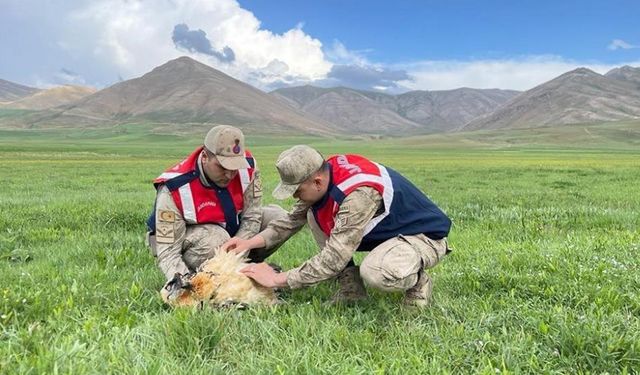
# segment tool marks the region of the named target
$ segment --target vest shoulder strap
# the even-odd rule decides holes
[[[174,191],[187,184],[195,179],[199,177],[199,173],[197,169],[193,170],[193,171],[177,176],[166,181],[164,183],[170,191]]]
[[[251,156],[247,156],[245,157],[247,161],[250,166],[250,168],[255,168],[255,161],[253,157]]]
[[[346,197],[345,193],[341,190],[335,185],[332,184],[332,185],[329,191],[329,194],[338,205],[340,205]]]

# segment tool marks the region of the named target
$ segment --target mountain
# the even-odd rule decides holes
[[[636,84],[638,89],[640,90],[640,68],[637,68],[629,66],[625,66],[613,69],[605,74],[606,77],[614,79],[628,82]]]
[[[314,115],[338,126],[342,132],[353,134],[392,134],[397,135],[420,132],[423,126],[399,115],[391,109],[387,108],[368,96],[366,92],[341,87],[328,89],[308,86],[279,89],[271,93],[273,96],[282,98],[287,102],[306,113]]]
[[[0,80],[1,109],[8,108],[0,114],[0,125],[19,128],[48,126],[81,127],[126,124],[149,124],[154,128],[170,128],[172,132],[184,132],[196,129],[195,125],[228,124],[238,126],[250,132],[275,134],[358,135],[380,135],[403,136],[464,130],[539,127],[640,119],[640,69],[627,66],[613,69],[604,76],[584,68],[573,70],[523,93],[510,90],[461,88],[453,90],[431,91],[413,91],[398,95],[352,89],[343,87],[325,88],[306,86],[278,89],[268,94],[188,57],[181,57],[157,67],[141,77],[122,82],[93,93],[86,88],[67,86],[43,91]]]
[[[399,95],[396,100],[398,113],[409,119],[428,126],[438,131],[448,131],[467,123],[471,120],[480,116],[491,112],[521,92],[510,90],[459,88],[453,90],[431,91],[414,91]]]
[[[215,123],[235,125],[248,129],[279,133],[286,132],[322,134],[333,134],[336,130],[322,120],[310,118],[273,97],[249,85],[239,81],[215,69],[187,57],[180,57],[156,68],[141,77],[121,82],[86,97],[54,113],[32,118],[36,123],[109,123],[138,122],[183,124],[188,123]]]
[[[1,79],[0,80],[0,102],[5,102],[14,101],[30,95],[41,90],[31,87],[25,86]]]
[[[321,88],[310,86],[301,86],[274,90],[271,94],[299,109],[333,123],[339,124],[344,131],[352,133],[379,133],[399,135],[413,133],[425,133],[446,131],[459,127],[475,117],[490,112],[519,93],[511,90],[482,90],[465,88],[442,91],[414,91],[399,95],[390,95],[382,93],[357,90],[342,87],[334,88]]]
[[[71,85],[66,85],[44,90],[38,91],[33,94],[11,102],[0,104],[0,108],[39,110],[53,108],[58,106],[72,103],[96,92],[95,88]]]
[[[525,92],[514,98],[492,113],[473,120],[466,125],[462,130],[540,127],[544,126],[582,123],[601,122],[640,118],[640,90],[633,83],[604,76],[585,68],[578,68]]]

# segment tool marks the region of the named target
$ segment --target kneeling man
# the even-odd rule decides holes
[[[176,273],[185,274],[193,272],[205,261],[214,256],[214,250],[232,237],[250,238],[266,227],[268,221],[286,216],[286,211],[277,205],[261,207],[262,184],[255,160],[245,145],[243,132],[234,127],[222,125],[211,129],[205,137],[204,145],[199,147],[185,159],[167,170],[154,180],[157,194],[153,211],[147,222],[149,246],[167,280],[171,280]],[[261,262],[275,250],[277,246],[252,250],[249,254],[249,259],[254,262]]]
[[[279,156],[276,165],[281,181],[272,195],[281,200],[292,195],[299,200],[287,216],[273,221],[262,232],[247,240],[235,238],[222,245],[225,250],[239,252],[249,249],[271,248],[284,242],[308,222],[314,237],[321,249],[319,253],[298,267],[284,273],[276,273],[265,263],[248,266],[242,272],[264,286],[300,288],[337,277],[340,287],[332,302],[348,302],[366,298],[366,291],[363,284],[385,291],[405,291],[404,303],[413,306],[426,306],[430,300],[433,282],[424,269],[433,267],[449,252],[446,239],[451,225],[450,219],[412,183],[395,171],[358,155],[337,155],[324,160],[320,153],[311,147],[300,145],[286,150]],[[356,268],[352,258],[355,251],[369,251],[360,266]]]

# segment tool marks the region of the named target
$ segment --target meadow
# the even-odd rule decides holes
[[[508,140],[492,134],[373,141],[361,140],[340,141],[248,135],[248,142],[262,170],[265,188],[264,203],[275,203],[270,194],[277,182],[273,161],[289,144],[310,143],[325,153],[361,153],[405,174],[452,218],[454,225],[449,239],[454,251],[431,272],[435,280],[434,301],[428,310],[412,310],[400,306],[402,295],[371,292],[369,300],[351,307],[323,305],[337,287],[329,282],[307,289],[284,292],[285,304],[276,308],[217,311],[168,310],[157,295],[164,281],[143,241],[144,223],[153,202],[152,178],[196,148],[204,132],[177,137],[124,127],[118,131],[85,130],[80,132],[0,130],[0,373],[60,374],[142,373],[146,374],[277,373],[367,374],[372,373],[640,373],[640,151],[638,140],[623,131],[611,142],[561,142],[553,133],[544,144],[525,143],[531,134],[518,133]],[[283,246],[271,259],[287,269],[298,265],[318,251],[306,228]]]

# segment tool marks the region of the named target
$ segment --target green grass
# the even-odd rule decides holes
[[[0,120],[19,118],[27,114],[33,113],[35,111],[31,110],[16,109],[4,108],[0,108]]]
[[[322,304],[336,289],[328,282],[313,288],[286,292],[287,304],[276,308],[241,311],[172,311],[163,306],[157,292],[164,282],[143,242],[144,223],[154,195],[150,180],[197,145],[202,134],[173,137],[127,125],[116,132],[97,129],[70,134],[56,131],[0,131],[0,373],[186,373],[190,374],[235,373],[634,373],[640,372],[640,167],[640,153],[632,136],[594,144],[554,147],[553,142],[524,144],[525,134],[508,136],[521,142],[502,142],[508,135],[490,134],[439,136],[371,142],[300,138],[248,137],[262,170],[268,192],[278,183],[272,162],[287,145],[310,142],[326,153],[358,152],[384,163],[409,177],[450,215],[455,223],[449,241],[456,250],[432,271],[435,280],[434,303],[429,310],[413,311],[400,307],[401,295],[372,292],[370,300],[353,307],[328,307]],[[281,248],[272,260],[289,269],[301,263],[317,250],[306,229]],[[267,193],[265,203],[274,202]]]

